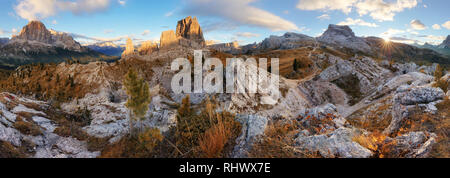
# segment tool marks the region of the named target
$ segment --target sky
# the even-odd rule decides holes
[[[23,26],[27,24],[29,20],[40,20],[50,29],[70,33],[75,39],[83,44],[88,44],[109,41],[122,45],[129,36],[137,43],[149,40],[159,41],[161,32],[176,28],[177,21],[188,16],[197,16],[204,33],[205,39],[216,43],[237,41],[241,44],[259,42],[272,35],[281,35],[287,32],[293,32],[300,33],[315,37],[321,35],[327,28],[329,24],[349,25],[357,36],[377,36],[389,40],[406,43],[422,43],[440,44],[450,33],[450,0],[444,0],[163,0],[20,0],[2,0],[0,8],[0,37],[10,37],[19,33]]]

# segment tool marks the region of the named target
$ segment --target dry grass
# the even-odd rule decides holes
[[[375,153],[374,157],[381,158],[385,157],[386,152],[388,152],[388,150],[386,150],[385,143],[387,136],[383,134],[380,132],[376,131],[368,135],[360,135],[353,137],[353,141],[370,150]]]
[[[25,158],[27,157],[25,153],[21,152],[20,150],[16,148],[8,142],[5,142],[0,140],[0,158]]]
[[[237,135],[235,131],[237,127],[240,128],[236,122],[231,121],[224,121],[221,116],[217,113],[218,123],[214,125],[203,134],[199,139],[199,148],[202,154],[201,156],[208,158],[220,158],[225,156],[224,151],[225,147],[231,140],[236,139]]]
[[[265,137],[260,141],[254,144],[249,154],[249,157],[254,158],[319,158],[321,157],[319,153],[314,152],[307,150],[301,150],[297,148],[293,147],[295,137],[298,132],[299,128],[299,124],[295,121],[286,122],[279,120],[273,123],[269,124],[265,132]]]
[[[123,137],[120,141],[111,145],[106,146],[106,147],[102,152],[101,157],[104,158],[150,158],[157,157],[158,155],[157,151],[162,151],[159,149],[154,149],[159,145],[163,139],[163,137],[158,129],[147,129],[147,130],[138,134],[137,137],[127,136]]]
[[[18,117],[16,122],[14,123],[13,127],[15,128],[22,133],[22,134],[35,136],[42,135],[42,131],[41,131],[40,127],[32,123],[24,121],[21,117]]]

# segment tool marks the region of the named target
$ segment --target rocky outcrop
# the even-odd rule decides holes
[[[422,108],[426,112],[430,112],[432,113],[438,111],[435,105],[437,101],[444,99],[445,93],[440,88],[424,87],[414,87],[403,85],[397,89],[396,93],[394,96],[392,116],[392,120],[390,124],[383,132],[384,134],[389,135],[397,131],[400,127],[401,122],[409,116],[409,110],[418,107]]]
[[[200,26],[196,17],[193,18],[189,16],[189,17],[179,21],[178,22],[176,30],[176,36],[178,37],[185,38],[185,39],[193,41],[203,46],[205,45],[205,39],[204,39],[202,30]]]
[[[352,49],[356,51],[358,51],[367,52],[367,53],[371,52],[371,48],[364,38],[358,37],[356,37],[354,33],[350,27],[348,26],[343,26],[330,24],[328,28],[321,36],[316,39],[319,41],[328,44],[332,45],[336,45],[336,47],[344,47]]]
[[[340,157],[343,158],[367,158],[372,156],[373,154],[370,150],[360,145],[352,140],[355,135],[360,134],[358,130],[347,128],[340,128],[328,134],[310,136],[302,134],[299,134],[299,136],[295,141],[296,147],[316,152],[319,152],[321,156],[328,158]]]
[[[122,52],[122,57],[125,57],[130,56],[135,54],[135,50],[133,42],[131,38],[128,38],[126,43],[126,47],[123,53]]]
[[[49,107],[48,103],[23,98],[7,93],[0,93],[0,112],[2,113],[0,117],[0,140],[7,142],[14,146],[17,149],[21,148],[27,151],[26,156],[37,158],[94,158],[100,155],[100,152],[92,152],[87,149],[87,143],[84,141],[80,141],[72,137],[64,137],[56,134],[55,129],[59,126],[53,121],[48,118],[50,118],[49,114],[45,113]],[[18,122],[24,123],[36,131],[30,132],[26,132],[18,126]],[[26,114],[28,118],[21,116]]]
[[[233,54],[240,53],[241,51],[241,47],[240,49],[239,45],[237,41],[233,41],[235,42],[225,43],[213,44],[208,46],[208,48],[214,49],[221,52],[229,53]]]
[[[252,148],[253,143],[254,143],[260,139],[261,139],[265,132],[266,128],[268,125],[268,118],[255,115],[240,115],[236,118],[242,125],[241,135],[237,138],[236,143],[237,143],[233,150],[232,157],[237,158],[243,158],[248,157],[248,153]]]
[[[316,43],[315,39],[306,35],[294,33],[293,32],[289,32],[287,33],[286,33],[282,36],[271,36],[262,41],[260,45],[259,46],[259,50],[265,50],[284,49],[292,49],[301,47],[306,46],[312,46]]]
[[[140,47],[138,49],[138,53],[141,55],[149,55],[153,53],[153,52],[158,50],[158,44],[151,41],[147,41],[143,43],[142,43]]]
[[[393,138],[387,138],[384,142],[388,145],[395,145],[390,152],[390,156],[399,157],[402,155],[407,158],[426,158],[429,154],[434,144],[436,143],[437,135],[433,133],[423,132],[412,132]]]
[[[179,44],[179,40],[175,34],[176,33],[172,30],[170,30],[162,32],[160,40],[160,45],[161,49],[168,48],[175,46]]]
[[[437,47],[441,48],[450,49],[450,35],[446,36],[448,37],[443,41],[444,42]]]

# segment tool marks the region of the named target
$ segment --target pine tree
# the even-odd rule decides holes
[[[132,136],[133,125],[133,121],[138,120],[142,120],[146,113],[148,109],[148,105],[150,104],[151,100],[149,90],[149,86],[147,82],[143,79],[138,76],[137,72],[130,68],[128,72],[125,76],[124,83],[128,97],[128,99],[126,103],[126,107],[130,110],[130,132]]]

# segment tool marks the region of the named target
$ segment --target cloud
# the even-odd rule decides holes
[[[76,15],[89,14],[95,13],[97,12],[106,10],[110,5],[110,0],[74,0],[70,1],[62,0],[19,0],[17,5],[13,8],[18,16],[24,19],[31,20],[41,20],[51,16],[53,16],[60,12],[70,12]]]
[[[4,35],[5,33],[1,28],[0,31],[0,35]]]
[[[351,12],[352,10],[352,6],[359,0],[300,0],[297,5],[296,7],[299,9],[304,10],[340,10],[345,13],[347,14]]]
[[[100,42],[116,42],[124,40],[128,38],[129,37],[128,35],[124,36],[122,36],[111,38],[94,37],[90,37],[85,35],[73,33],[66,33],[68,34],[74,38],[76,39],[80,39],[89,41]]]
[[[330,19],[330,16],[327,14],[323,14],[323,15],[316,17],[321,20]]]
[[[429,40],[438,41],[443,41],[447,38],[445,36],[441,36],[427,35],[420,35],[417,37],[425,38]]]
[[[52,23],[54,25],[58,24],[59,23],[55,20],[53,20]]]
[[[394,17],[396,13],[401,12],[405,9],[409,9],[417,6],[417,0],[397,0],[394,2],[386,2],[383,0],[319,0],[299,0],[296,8],[303,10],[324,10],[322,11],[339,10],[348,15],[354,8],[360,16],[369,15],[374,19],[380,21],[393,21]]]
[[[361,26],[374,27],[378,27],[378,25],[374,23],[365,22],[365,21],[361,19],[357,19],[347,18],[346,20],[339,23],[336,25],[347,25],[351,26],[354,25]]]
[[[255,37],[259,37],[261,35],[259,34],[247,32],[239,32],[235,34],[237,37],[251,38]]]
[[[435,24],[431,27],[436,30],[440,30],[441,28],[439,24]]]
[[[199,16],[216,17],[231,22],[237,25],[246,26],[253,26],[258,27],[267,28],[273,31],[284,31],[295,30],[300,31],[300,29],[293,23],[269,12],[255,7],[250,4],[257,0],[187,0],[186,6],[183,8],[182,12],[186,14]]]
[[[417,0],[398,0],[395,2],[384,2],[384,0],[365,0],[357,3],[356,6],[358,14],[361,16],[368,14],[374,19],[380,21],[393,21],[394,17],[397,12],[401,12],[405,9],[410,9],[417,6]]]
[[[450,21],[445,22],[443,25],[442,23],[442,27],[446,28],[446,29],[450,30]]]
[[[419,43],[419,41],[417,40],[407,38],[401,37],[390,37],[389,40],[391,41],[403,43],[413,44],[414,43]]]
[[[388,30],[380,35],[382,37],[391,37],[395,35],[405,33],[405,31],[403,30],[389,28]]]
[[[144,36],[148,35],[150,32],[150,30],[144,30],[144,33],[143,31],[141,35]]]
[[[126,4],[126,0],[118,0],[118,2],[121,6],[125,6]]]
[[[415,30],[425,30],[427,28],[420,20],[414,19],[416,20],[412,20],[410,23],[411,28]]]

